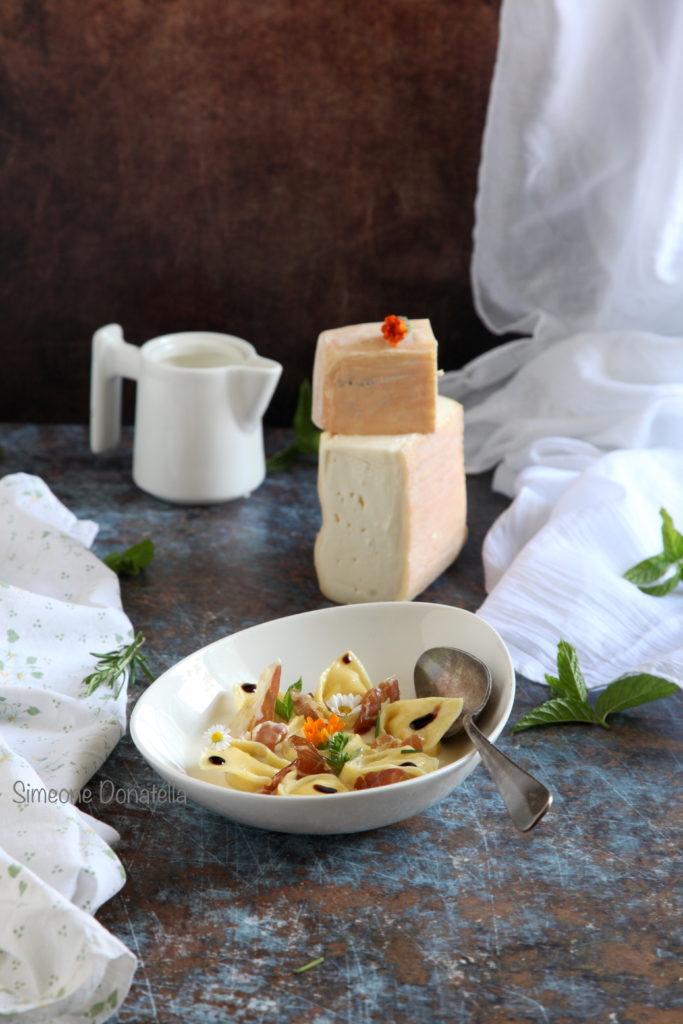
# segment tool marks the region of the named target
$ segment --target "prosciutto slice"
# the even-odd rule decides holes
[[[234,737],[242,737],[260,723],[274,718],[276,701],[279,693],[282,666],[280,661],[276,661],[264,669],[257,682],[255,691],[252,699],[247,701],[236,713],[229,729]]]
[[[322,755],[311,742],[304,737],[296,736],[292,736],[289,741],[292,746],[294,746],[297,752],[297,757],[295,762],[297,770],[300,775],[309,775],[318,774],[329,770],[327,763]]]
[[[356,734],[361,734],[375,727],[377,717],[380,712],[383,703],[396,701],[400,698],[398,680],[394,678],[386,680],[366,692],[361,702],[359,715],[353,727]]]
[[[261,743],[268,747],[271,751],[275,751],[275,747],[286,736],[288,731],[287,727],[284,723],[280,723],[269,720],[266,720],[261,722],[252,729],[251,734],[252,739]]]
[[[354,787],[355,790],[363,790],[387,785],[399,782],[409,778],[409,774],[401,768],[395,767],[390,767],[368,772],[357,777]]]

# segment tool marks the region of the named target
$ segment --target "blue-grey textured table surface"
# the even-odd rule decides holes
[[[134,790],[163,785],[125,736],[94,782],[104,800],[86,809],[116,827],[122,836],[118,851],[129,877],[123,889],[97,915],[141,960],[130,994],[114,1022],[212,1024],[276,1021],[280,1024],[370,1024],[597,1022],[601,1024],[678,1024],[683,1018],[681,947],[681,825],[680,800],[683,700],[677,695],[615,717],[610,731],[588,726],[553,727],[512,736],[508,725],[498,744],[548,784],[556,796],[553,808],[537,830],[523,836],[512,828],[497,792],[481,766],[455,794],[420,816],[390,827],[353,836],[317,837],[279,835],[235,825],[192,803],[139,805]],[[319,520],[314,464],[307,461],[269,478],[250,498],[206,508],[171,506],[147,496],[130,482],[130,437],[113,453],[91,456],[84,427],[19,425],[0,428],[1,474],[24,472],[40,475],[69,509],[101,526],[93,549],[101,555],[151,535],[158,555],[142,577],[121,581],[124,609],[144,636],[155,675],[204,644],[257,622],[330,604],[318,593],[311,550]],[[468,479],[470,536],[461,557],[421,598],[476,610],[484,598],[480,547],[485,531],[507,502],[492,492],[488,475]],[[544,697],[544,688],[520,678],[512,720]],[[290,439],[285,431],[268,434],[269,451]],[[320,955],[325,962],[299,975],[292,969]],[[113,786],[131,794],[131,800],[105,800]],[[145,684],[137,683],[130,692],[131,707]]]

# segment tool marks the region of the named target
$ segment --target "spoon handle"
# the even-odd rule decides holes
[[[468,713],[463,720],[463,727],[480,755],[483,763],[497,787],[506,805],[515,826],[521,831],[528,831],[541,819],[552,803],[552,795],[546,787],[498,749],[481,733]]]

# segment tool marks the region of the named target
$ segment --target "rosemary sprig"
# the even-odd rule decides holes
[[[345,749],[351,737],[348,733],[338,732],[329,738],[327,744],[322,749],[323,756],[334,772],[338,774],[346,763],[355,757],[361,752],[357,749],[349,752]]]
[[[139,651],[145,640],[143,634],[138,632],[131,644],[125,644],[114,650],[104,653],[90,652],[92,656],[99,659],[95,666],[95,671],[85,677],[83,681],[86,688],[86,696],[90,695],[101,686],[106,686],[114,691],[114,697],[118,698],[125,682],[127,669],[129,671],[131,685],[135,680],[140,671],[150,680],[154,678],[149,666],[145,655]]]
[[[322,956],[312,960],[305,964],[293,969],[293,973],[301,973],[310,969],[324,962],[325,958]]]

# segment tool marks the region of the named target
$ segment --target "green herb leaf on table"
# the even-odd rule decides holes
[[[582,700],[562,697],[555,697],[539,705],[519,718],[510,731],[514,733],[537,726],[567,723],[584,723],[595,724],[596,720],[593,710],[587,702]]]
[[[550,687],[554,697],[565,698],[572,700],[586,701],[588,690],[578,662],[578,658],[575,649],[568,642],[561,640],[558,645],[557,664],[557,677],[546,675],[546,680]]]
[[[663,551],[643,560],[633,566],[623,574],[624,578],[633,583],[644,593],[653,596],[662,597],[672,592],[683,578],[683,536],[675,527],[672,519],[665,508],[660,508]]]
[[[266,468],[268,472],[275,472],[289,467],[303,455],[308,456],[317,456],[321,431],[312,423],[312,392],[310,380],[304,379],[299,388],[298,399],[293,421],[293,427],[296,440],[267,459]]]
[[[106,653],[90,652],[92,656],[98,658],[94,671],[83,679],[86,689],[86,696],[90,695],[97,689],[102,686],[108,687],[114,691],[114,697],[118,698],[126,679],[126,674],[129,673],[129,680],[132,685],[140,672],[150,680],[154,679],[145,655],[140,650],[145,641],[144,636],[139,631],[132,642]]]
[[[301,691],[302,687],[302,680],[301,678],[290,685],[282,698],[278,696],[275,703],[275,712],[286,721],[289,722],[294,712],[293,691]]]
[[[267,459],[267,471],[271,473],[279,471],[287,468],[297,460],[300,453],[299,447],[297,443],[292,443],[274,454]]]
[[[122,551],[111,552],[104,556],[103,560],[118,576],[137,576],[152,560],[154,556],[154,545],[151,539],[147,538]]]
[[[300,450],[304,454],[317,455],[319,450],[319,442],[321,431],[312,423],[312,388],[309,380],[304,379],[300,386],[297,405],[294,416],[293,423],[294,430]]]
[[[623,677],[613,682],[600,693],[596,701],[595,708],[596,720],[602,725],[608,714],[625,710],[658,699],[671,695],[679,689],[677,685],[660,677],[649,674],[638,674]]]
[[[679,689],[676,684],[657,676],[644,673],[622,677],[609,684],[597,698],[594,706],[589,702],[586,684],[580,669],[575,649],[567,642],[563,640],[558,643],[557,667],[558,677],[549,675],[545,677],[551,689],[552,697],[523,715],[512,726],[513,733],[539,726],[568,723],[582,723],[599,725],[609,729],[606,719],[608,715],[671,695]]]

